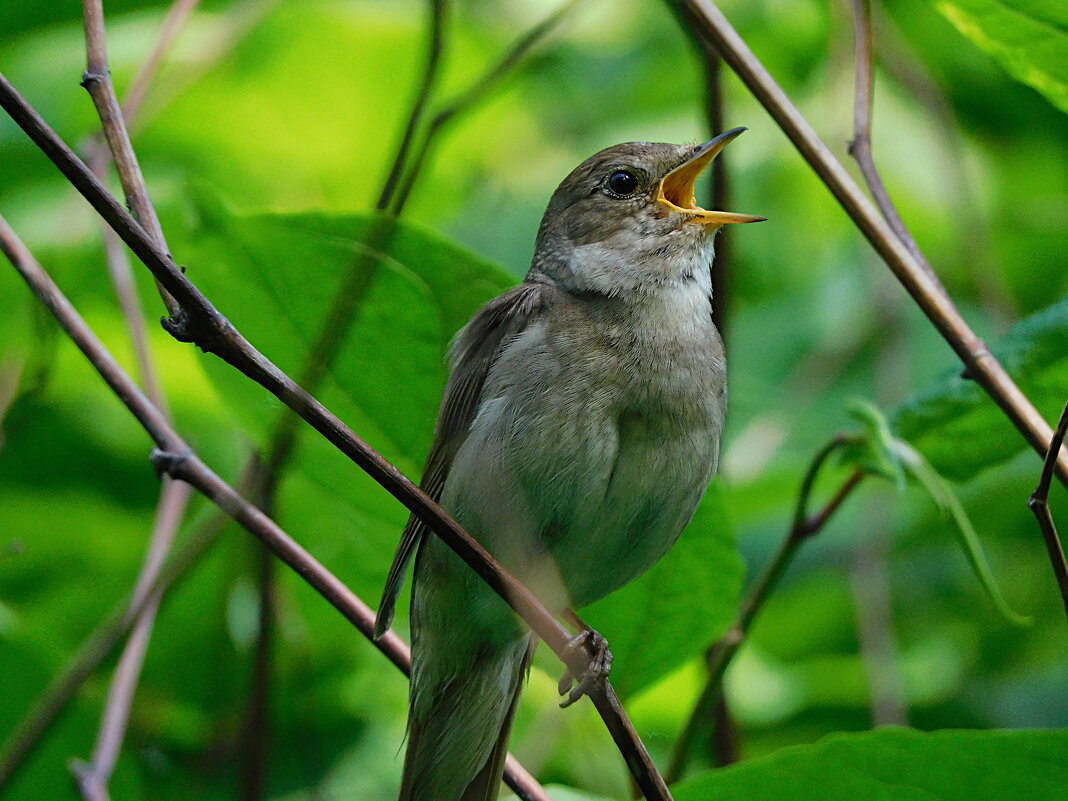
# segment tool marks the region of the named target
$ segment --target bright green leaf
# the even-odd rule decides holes
[[[964,35],[996,59],[1009,74],[1043,94],[1054,105],[1068,113],[1068,5],[1058,0],[936,0],[935,6]]]
[[[1062,730],[1040,731],[945,731],[926,733],[900,728],[886,728],[871,732],[830,736],[815,744],[785,748],[772,755],[699,776],[673,787],[675,801],[809,801],[1004,801],[1011,798],[1032,801],[1061,800],[1068,783],[1068,732]]]

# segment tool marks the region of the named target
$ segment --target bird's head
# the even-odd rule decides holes
[[[706,273],[712,256],[712,237],[721,225],[762,221],[764,217],[703,209],[694,200],[694,183],[723,147],[746,129],[737,127],[699,146],[658,143],[625,143],[603,150],[579,165],[560,185],[551,198],[539,231],[531,275],[544,275],[574,292],[592,292],[613,295],[645,290],[694,277],[696,269]]]

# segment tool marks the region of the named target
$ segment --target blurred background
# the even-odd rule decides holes
[[[590,617],[618,648],[614,679],[656,760],[664,763],[702,685],[701,651],[727,628],[747,584],[786,535],[803,471],[823,442],[858,427],[846,409],[850,397],[871,398],[948,478],[975,526],[1009,606],[1034,620],[1026,629],[1006,621],[976,582],[949,520],[922,489],[869,478],[794,563],[726,676],[727,699],[740,759],[894,721],[922,729],[1068,726],[1064,615],[1039,532],[1025,505],[1041,463],[978,393],[953,381],[960,364],[765,112],[727,69],[722,76],[724,126],[750,129],[724,153],[731,175],[730,210],[765,215],[769,222],[731,230],[723,290],[732,397],[720,481],[696,522],[688,574],[678,556],[657,579],[602,602]],[[281,367],[297,374],[337,286],[389,170],[426,62],[427,5],[417,1],[204,0],[180,33],[133,128],[133,139],[174,256],[224,313]],[[708,138],[706,62],[665,3],[584,0],[478,105],[443,128],[412,188],[403,240],[392,249],[358,320],[349,352],[324,389],[326,403],[408,474],[419,474],[445,375],[442,357],[449,337],[480,303],[526,273],[541,212],[557,183],[587,155],[623,140],[701,142]],[[902,215],[972,327],[991,343],[1068,293],[1068,117],[1035,89],[1017,82],[926,0],[877,3],[874,156]],[[151,443],[7,266],[0,267],[0,732],[3,739],[94,628],[134,585],[160,488],[147,459]],[[112,788],[114,798],[233,798],[242,784],[263,577],[257,543],[232,527],[163,603]],[[389,798],[399,782],[408,683],[354,629],[281,565],[268,579],[274,589],[266,798]],[[0,210],[119,358],[133,370],[132,350],[106,271],[99,220],[7,117],[0,119]],[[274,504],[281,524],[369,602],[375,603],[406,513],[344,460],[305,436]],[[720,7],[842,161],[852,134],[853,42],[851,7],[840,0],[725,0]],[[136,268],[155,355],[181,433],[229,481],[280,416],[280,403],[154,325],[163,310],[144,269]],[[26,0],[0,5],[0,69],[68,143],[84,147],[99,126],[90,98],[78,85],[86,59],[77,5]],[[590,704],[555,708],[556,660],[540,653],[523,700],[512,750],[543,783],[564,785],[557,798],[629,798],[625,767]],[[450,9],[432,111],[467,88],[557,3],[463,0]],[[66,762],[89,757],[115,658],[96,671],[10,787],[10,799],[77,797]],[[1063,309],[1011,338],[1039,410],[1053,422],[1068,396],[1068,316]],[[168,3],[116,0],[107,4],[110,63],[120,95],[154,44]],[[212,518],[210,505],[194,499],[181,537]],[[716,764],[707,736],[695,744],[691,773]],[[822,502],[851,469],[840,465],[821,480],[814,500]],[[1064,488],[1053,486],[1053,514],[1068,527]]]

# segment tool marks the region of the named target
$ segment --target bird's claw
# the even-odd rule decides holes
[[[558,689],[560,695],[568,695],[560,703],[561,709],[570,706],[586,694],[599,682],[608,678],[614,657],[609,649],[607,640],[597,632],[589,628],[579,633],[568,643],[564,656],[567,663],[570,656],[581,649],[586,650],[590,658],[586,666],[577,677],[569,666],[565,671],[559,682]]]

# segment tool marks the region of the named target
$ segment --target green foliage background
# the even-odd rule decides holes
[[[1068,726],[1065,622],[1040,536],[1025,505],[1040,463],[977,388],[958,378],[957,362],[754,99],[728,74],[725,120],[751,130],[728,149],[737,210],[767,215],[770,222],[733,231],[728,295],[731,408],[720,479],[679,547],[648,576],[588,612],[616,650],[615,681],[657,761],[663,763],[702,684],[701,652],[733,619],[744,578],[757,572],[785,534],[803,469],[820,444],[852,423],[845,401],[863,394],[891,412],[894,427],[950,478],[977,528],[1009,605],[1036,621],[1024,630],[1001,619],[974,579],[945,520],[922,492],[870,479],[786,575],[726,678],[745,764],[718,774],[705,741],[677,798],[1006,798],[1057,798],[1068,762],[1068,734],[985,731]],[[417,475],[432,431],[449,337],[481,303],[523,275],[540,215],[555,184],[588,154],[621,140],[705,140],[701,63],[663,4],[591,0],[478,109],[457,121],[434,149],[391,244],[368,253],[369,210],[388,169],[424,59],[425,6],[417,2],[216,2],[203,3],[164,69],[134,140],[174,254],[205,293],[278,365],[297,373],[343,274],[358,257],[374,265],[353,326],[321,399],[407,473]],[[1063,14],[1056,3],[892,0],[878,14],[875,156],[907,222],[972,325],[993,343],[1049,420],[1068,397],[1065,223],[1068,218],[1068,119],[1065,115]],[[158,485],[147,461],[148,439],[33,301],[12,270],[0,266],[0,365],[25,364],[19,394],[3,422],[0,488],[0,739],[133,582],[152,520]],[[257,613],[256,545],[234,528],[166,602],[156,628],[112,798],[231,798],[236,796]],[[399,778],[406,680],[296,577],[279,569],[269,797],[279,799],[390,798]],[[106,276],[97,220],[7,118],[0,119],[0,209],[126,366],[134,361]],[[395,501],[314,436],[303,437],[276,507],[282,525],[367,600],[375,601],[406,513]],[[815,0],[729,0],[722,8],[841,159],[851,134],[852,30],[847,7]],[[181,431],[213,466],[230,479],[280,416],[279,403],[229,369],[153,328],[152,342]],[[0,68],[68,142],[81,142],[97,128],[93,107],[77,84],[85,59],[77,5],[28,0],[0,5]],[[540,654],[520,711],[512,750],[560,798],[629,798],[625,767],[589,705],[555,709],[556,662]],[[450,23],[441,98],[463,88],[551,4],[460,2]],[[74,798],[66,760],[89,756],[113,661],[93,678],[8,793],[11,799]],[[121,92],[154,39],[165,3],[108,2],[111,65]],[[888,682],[915,729],[977,729],[926,736],[893,728],[866,734]],[[871,651],[870,626],[890,634],[889,652]],[[141,269],[141,289],[151,318],[160,308]],[[197,500],[186,533],[212,513]],[[1053,487],[1054,514],[1068,508],[1060,486]]]

